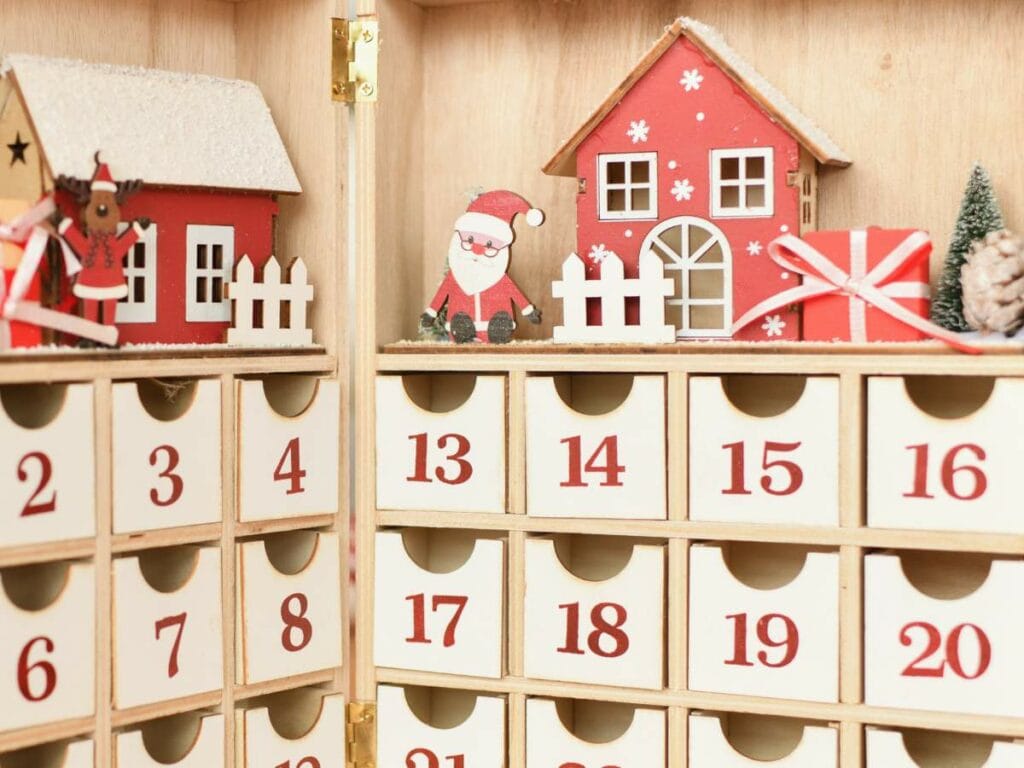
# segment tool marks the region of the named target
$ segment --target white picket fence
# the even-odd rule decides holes
[[[563,300],[563,325],[554,327],[554,342],[595,342],[670,343],[676,340],[676,328],[665,323],[665,299],[674,294],[674,280],[665,277],[664,264],[658,256],[648,250],[640,259],[638,278],[625,278],[622,260],[612,252],[600,264],[600,278],[587,280],[584,263],[575,252],[565,260],[562,267],[562,279],[552,282],[552,295]],[[601,299],[601,325],[587,326],[587,298]],[[639,325],[625,325],[625,299],[639,298]]]
[[[227,334],[227,344],[257,346],[295,346],[312,345],[312,330],[307,327],[308,304],[313,298],[314,288],[308,281],[307,269],[301,258],[294,261],[288,271],[288,282],[282,282],[281,268],[276,259],[270,256],[263,270],[262,282],[255,282],[255,268],[246,254],[237,264],[235,280],[228,285],[228,297],[234,304],[234,322]],[[262,302],[261,323],[256,328],[256,302]],[[287,305],[287,327],[281,327],[282,305]]]

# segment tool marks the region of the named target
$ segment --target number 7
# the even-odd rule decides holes
[[[180,645],[187,616],[187,612],[160,619],[155,624],[155,636],[158,641],[163,630],[176,625],[178,626],[178,631],[173,643],[168,664],[168,677],[173,678],[179,673],[178,657]]]

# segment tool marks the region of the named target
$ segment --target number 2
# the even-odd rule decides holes
[[[38,463],[40,475],[37,487],[23,508],[20,517],[27,517],[39,514],[51,513],[56,511],[56,490],[52,493],[48,501],[42,501],[38,498],[44,493],[52,478],[52,464],[50,458],[43,452],[36,451],[27,454],[20,459],[17,468],[17,479],[23,483],[29,480],[27,466],[30,461]]]
[[[275,469],[273,476],[274,481],[290,483],[285,495],[292,495],[304,492],[301,480],[306,477],[307,472],[301,468],[300,441],[297,437],[289,441]],[[286,463],[289,468],[285,469]]]
[[[155,637],[158,641],[163,630],[177,625],[178,629],[177,633],[173,642],[168,664],[168,678],[174,678],[179,672],[178,656],[182,637],[187,617],[187,612],[159,619],[155,624]]]

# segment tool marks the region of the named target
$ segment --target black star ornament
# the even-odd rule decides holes
[[[17,161],[27,165],[26,152],[31,143],[22,140],[19,130],[16,135],[16,139],[14,143],[7,144],[8,149],[11,151],[11,157],[10,166],[13,166]]]

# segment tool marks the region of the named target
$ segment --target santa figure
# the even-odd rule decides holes
[[[448,320],[446,327],[455,343],[464,343],[476,340],[507,344],[515,330],[514,305],[533,325],[541,322],[541,312],[527,298],[507,274],[510,257],[510,247],[515,238],[512,222],[518,214],[524,214],[528,225],[535,227],[543,223],[545,215],[516,193],[501,190],[487,192],[477,197],[456,221],[448,253],[449,270],[421,319],[423,327],[430,327],[446,303]]]
[[[138,219],[119,237],[117,231],[121,219],[120,206],[128,195],[135,193],[142,187],[140,181],[114,182],[107,164],[101,162],[97,151],[95,172],[89,182],[62,177],[57,180],[57,186],[74,194],[77,202],[82,205],[82,229],[69,218],[60,219],[58,232],[78,256],[82,267],[72,288],[73,294],[80,299],[83,317],[87,320],[113,326],[118,301],[128,295],[124,266],[125,258],[151,222],[146,219]]]

